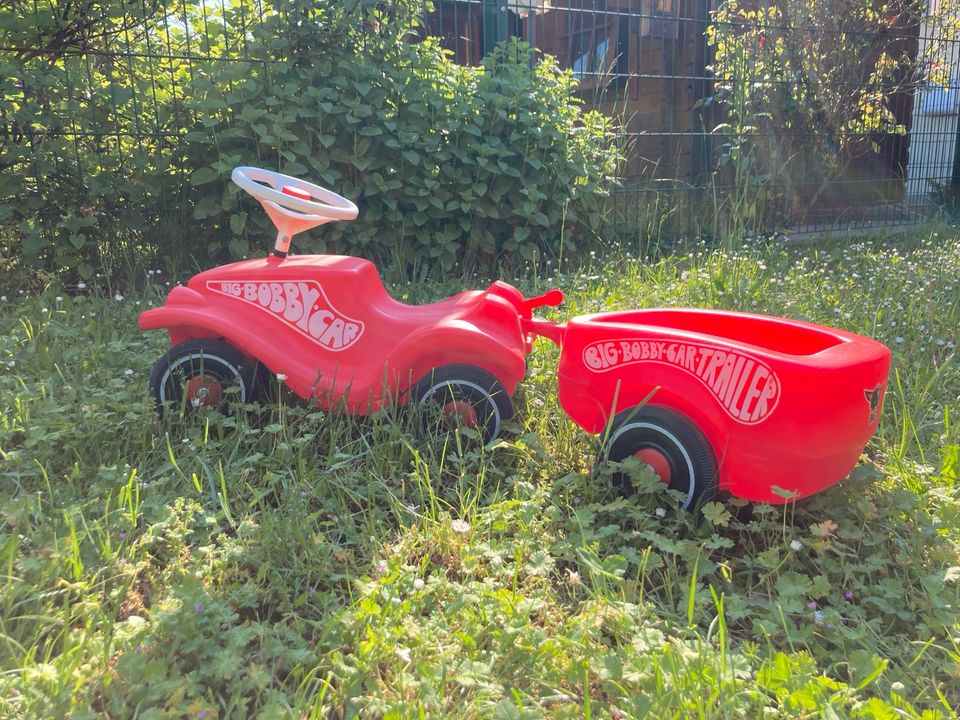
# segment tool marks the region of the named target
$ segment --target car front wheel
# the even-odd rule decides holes
[[[211,407],[225,413],[229,412],[232,405],[248,403],[258,399],[258,363],[225,342],[209,340],[191,340],[176,345],[158,360],[151,374],[149,382],[151,393],[160,409],[181,409],[187,414],[200,407]]]

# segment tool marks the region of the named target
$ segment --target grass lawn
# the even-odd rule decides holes
[[[164,298],[166,274],[144,273],[143,291],[122,297],[106,285],[8,294],[0,310],[0,717],[110,718],[347,717],[639,718],[694,717],[954,718],[960,709],[960,379],[956,349],[960,324],[960,241],[958,231],[942,229],[897,242],[880,238],[825,246],[748,245],[727,252],[694,247],[656,262],[597,257],[576,273],[514,280],[527,293],[561,285],[569,300],[551,316],[644,306],[689,305],[749,310],[809,319],[874,336],[893,349],[894,364],[879,433],[850,479],[810,500],[784,507],[712,503],[698,517],[677,511],[677,500],[655,487],[625,500],[589,471],[597,448],[558,408],[554,376],[556,349],[541,342],[516,400],[519,411],[504,442],[463,453],[419,443],[400,419],[359,421],[304,408],[286,398],[243,417],[160,420],[148,396],[147,377],[167,338],[137,331],[136,313]],[[444,287],[395,285],[394,294],[416,302],[489,281],[471,278]]]

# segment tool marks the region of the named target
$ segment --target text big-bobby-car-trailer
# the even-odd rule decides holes
[[[165,305],[140,315],[141,329],[167,329],[173,346],[156,364],[149,383],[159,406],[225,406],[231,398],[243,402],[255,399],[274,373],[299,397],[323,407],[365,415],[393,403],[435,408],[439,427],[471,426],[487,441],[494,439],[513,412],[511,396],[525,373],[525,362],[535,336],[547,337],[561,347],[558,375],[560,405],[581,428],[605,436],[604,456],[614,461],[639,456],[693,508],[722,490],[753,501],[776,502],[812,494],[841,480],[853,467],[878,423],[891,355],[885,346],[862,336],[809,323],[743,313],[682,309],[641,310],[581,316],[560,324],[532,318],[533,309],[562,302],[559,290],[529,300],[507,283],[497,282],[484,291],[465,291],[441,302],[411,307],[388,295],[373,264],[361,258],[328,255],[288,256],[292,235],[331,221],[356,218],[355,204],[319,186],[263,169],[236,168],[233,180],[260,201],[279,231],[272,255],[204,271],[170,292]]]

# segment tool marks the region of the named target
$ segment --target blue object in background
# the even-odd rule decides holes
[[[954,83],[957,81],[951,81],[951,86],[932,86],[924,90],[920,103],[920,112],[933,116],[956,115],[960,109],[960,88]]]

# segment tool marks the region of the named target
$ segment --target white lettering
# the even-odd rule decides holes
[[[330,304],[319,283],[314,280],[294,280],[281,282],[245,281],[234,282],[210,281],[206,284],[208,290],[235,298],[266,311],[321,346],[334,351],[344,350],[359,340],[363,334],[364,324],[341,315]]]
[[[657,362],[677,367],[694,376],[714,395],[721,406],[733,419],[746,424],[754,424],[765,420],[775,409],[780,397],[780,385],[776,375],[762,362],[743,353],[695,344],[673,343],[650,340],[621,339],[612,341],[600,341],[589,344],[581,354],[586,369],[595,372],[604,372],[627,365],[646,362]],[[330,330],[323,342],[339,341],[341,329]],[[347,333],[343,331],[343,339],[347,342]]]

